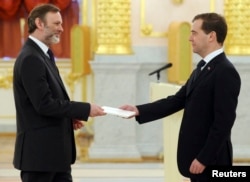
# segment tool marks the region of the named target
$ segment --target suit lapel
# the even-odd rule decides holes
[[[69,100],[69,97],[67,93],[66,88],[64,86],[63,81],[62,81],[60,76],[59,73],[58,69],[55,63],[52,63],[52,62],[49,57],[45,55],[41,48],[32,40],[28,38],[27,42],[25,43],[33,45],[31,46],[33,47],[38,51],[43,58],[44,60],[44,62],[48,68],[54,76],[59,83],[64,92],[68,98]]]
[[[194,70],[193,73],[191,75],[189,80],[187,84],[187,91],[186,96],[188,96],[193,90],[196,86],[200,84],[205,77],[209,74],[212,73],[215,67],[218,62],[218,61],[222,61],[225,59],[221,57],[224,55],[225,57],[225,54],[223,53],[219,55],[212,59],[203,69],[199,76],[196,80],[196,81],[192,83],[194,75]]]
[[[190,92],[192,87],[192,83],[194,78],[194,75],[195,69],[190,76],[190,77],[187,83],[187,90],[186,94],[187,96]]]
[[[57,80],[60,84],[62,88],[66,91],[66,90],[59,74],[59,71],[56,65],[54,64],[56,63],[52,63],[52,62],[45,54],[45,62],[48,67],[51,71]]]

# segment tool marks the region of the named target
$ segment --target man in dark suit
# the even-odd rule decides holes
[[[21,178],[23,182],[72,182],[71,169],[71,165],[76,161],[76,152],[74,136],[74,129],[80,129],[83,125],[82,120],[87,121],[89,116],[101,116],[105,114],[100,106],[88,103],[70,101],[63,83],[61,79],[53,57],[50,52],[47,52],[52,44],[60,42],[60,35],[63,31],[62,24],[62,19],[59,10],[56,6],[49,4],[45,4],[36,7],[32,10],[28,18],[29,37],[24,45],[17,58],[14,67],[14,73],[13,85],[16,110],[16,118],[17,130],[13,166],[21,171]]]
[[[136,120],[141,124],[146,123],[150,121],[159,119],[172,114],[184,108],[184,112],[180,129],[179,134],[177,158],[178,166],[180,173],[184,176],[191,178],[191,182],[209,182],[208,166],[217,165],[232,165],[232,153],[231,132],[236,116],[236,111],[241,82],[240,77],[238,73],[223,51],[223,43],[226,37],[227,31],[227,25],[225,19],[221,16],[215,13],[205,13],[194,16],[190,39],[193,48],[193,52],[199,54],[203,60],[203,64],[195,69],[187,81],[176,94],[151,103],[135,106],[127,105],[121,106],[121,109],[135,111]]]

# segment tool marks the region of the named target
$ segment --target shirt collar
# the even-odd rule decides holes
[[[36,38],[31,35],[29,35],[29,38],[33,40],[42,50],[47,56],[47,53],[48,49],[49,49],[47,45],[46,45],[42,42]]]
[[[214,51],[209,54],[204,58],[203,59],[206,63],[206,64],[210,62],[213,58],[222,53],[223,53],[223,48],[219,48],[221,49],[218,49]]]

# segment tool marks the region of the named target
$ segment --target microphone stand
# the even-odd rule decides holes
[[[160,78],[160,73],[161,71],[169,68],[172,67],[172,63],[169,63],[164,66],[150,73],[149,72],[149,76],[155,74],[157,74],[157,82],[159,82]]]
[[[157,71],[157,81],[159,84],[160,76],[160,71]]]

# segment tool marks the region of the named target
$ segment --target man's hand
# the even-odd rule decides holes
[[[73,126],[74,130],[81,129],[83,126],[84,128],[84,124],[83,121],[75,119],[73,121]]]
[[[190,173],[195,174],[201,174],[204,170],[206,167],[206,166],[201,163],[196,159],[195,158],[191,164],[190,169],[189,168]]]
[[[128,105],[124,105],[120,107],[119,108],[119,109],[128,110],[126,111],[131,111],[135,112],[135,115],[128,118],[131,118],[135,116],[138,116],[139,115],[139,111],[136,106]]]
[[[104,109],[101,107],[95,104],[90,104],[90,117],[101,116],[106,115],[106,113],[104,113]]]

